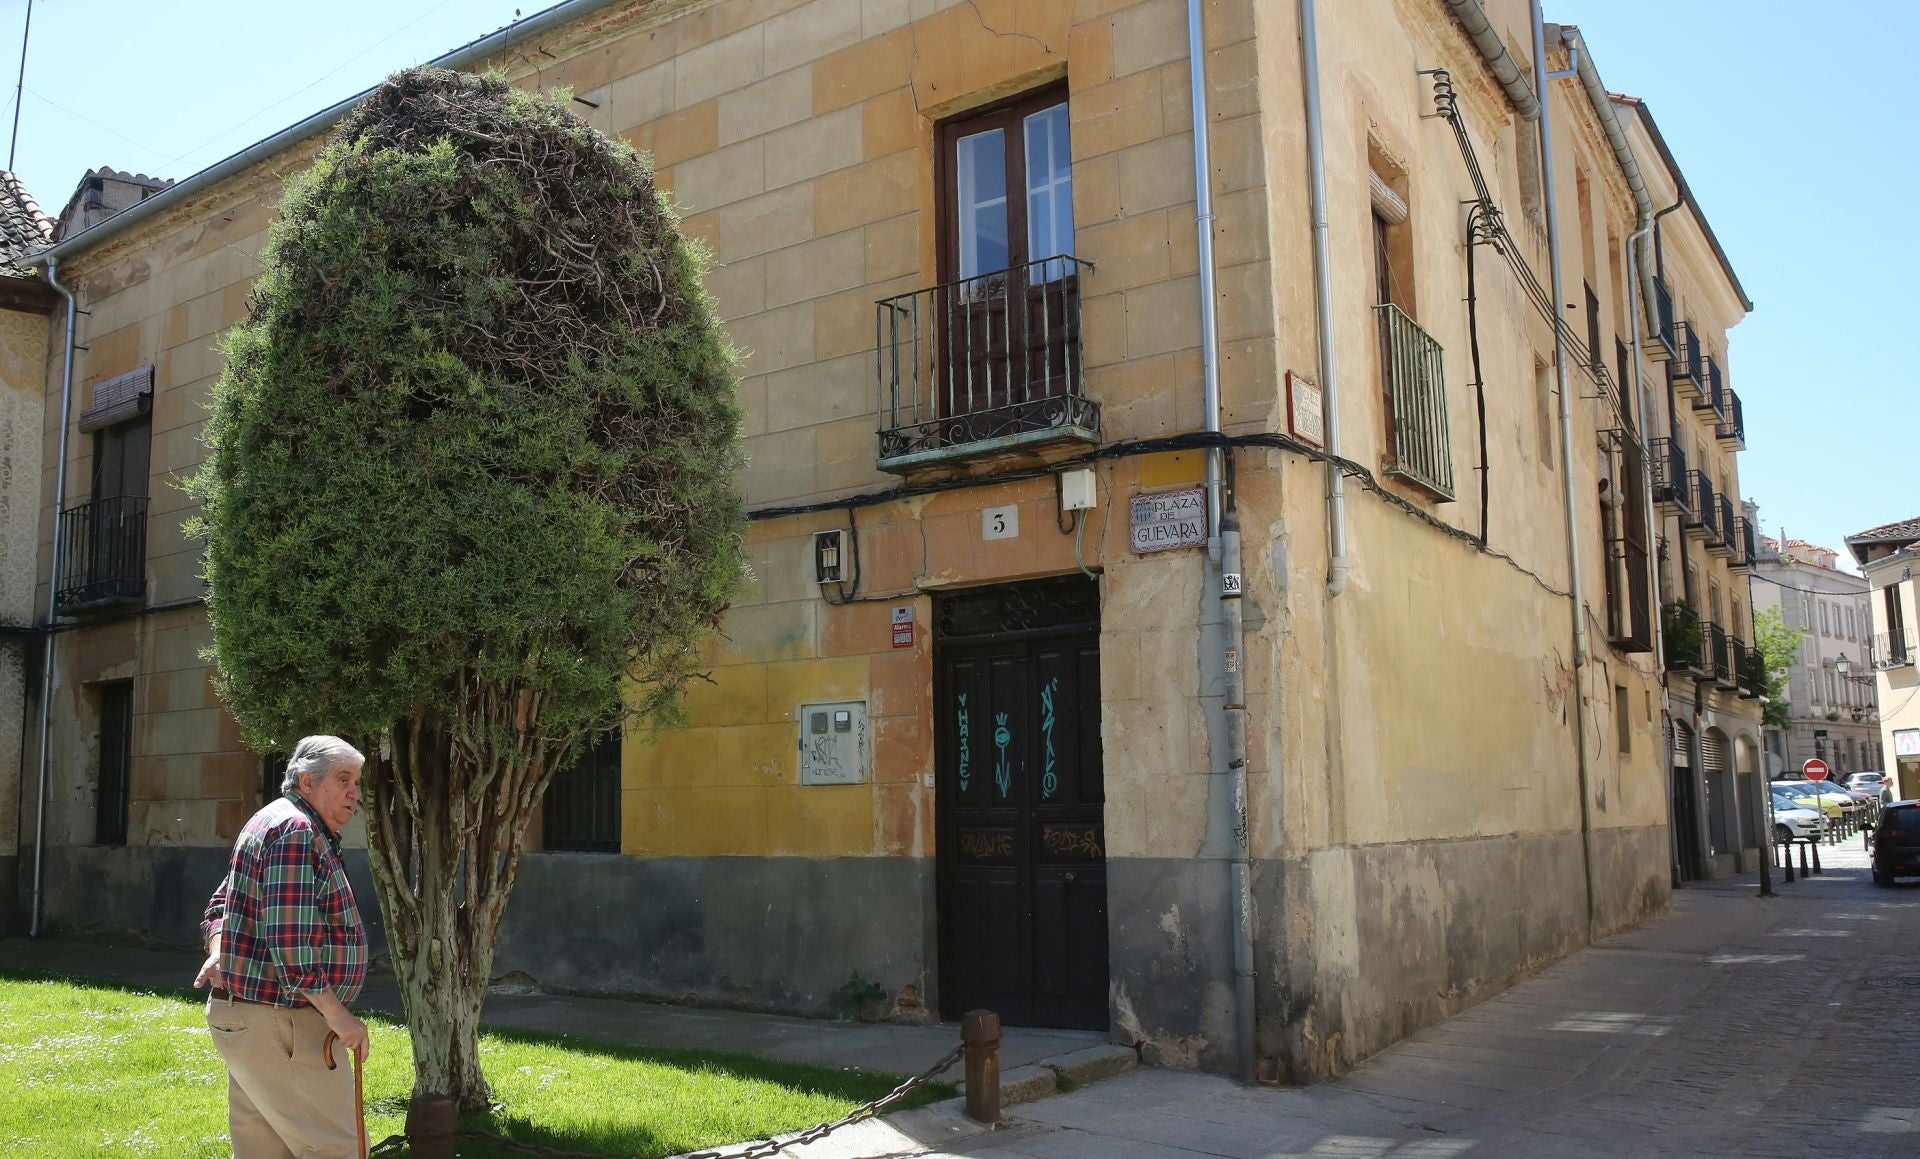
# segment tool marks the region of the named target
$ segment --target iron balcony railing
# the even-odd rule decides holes
[[[1653,290],[1651,331],[1644,352],[1651,361],[1658,362],[1671,361],[1677,354],[1674,315],[1671,291],[1662,278],[1655,276],[1653,280]]]
[[[1874,669],[1886,669],[1906,666],[1914,664],[1915,649],[1913,640],[1910,632],[1903,631],[1898,633],[1887,632],[1874,634],[1871,641],[1871,660]]]
[[[1093,264],[1070,256],[1055,256],[1019,266],[897,295],[876,303],[877,390],[880,421],[878,467],[892,471],[1028,444],[1064,441],[1099,442],[1099,406],[1084,395],[1079,276]]]
[[[1739,687],[1739,663],[1747,648],[1744,641],[1714,624],[1712,631],[1715,647],[1714,676],[1716,686],[1725,691],[1736,691]]]
[[[1708,529],[1706,548],[1712,554],[1723,557],[1730,557],[1735,551],[1736,534],[1734,506],[1729,496],[1721,494],[1714,497],[1715,515]]]
[[[1662,611],[1662,633],[1665,668],[1669,671],[1704,672],[1706,643],[1703,625],[1696,613],[1684,603],[1675,602],[1666,605]]]
[[[1742,451],[1746,450],[1744,427],[1743,408],[1737,393],[1730,388],[1724,388],[1725,404],[1721,413],[1721,420],[1716,425],[1716,435],[1718,440],[1732,444],[1735,450]]]
[[[1758,647],[1743,647],[1737,658],[1739,691],[1742,698],[1753,699],[1766,694],[1768,673],[1764,654]]]
[[[1678,387],[1695,388],[1699,371],[1699,354],[1698,343],[1691,324],[1687,322],[1679,322],[1674,325],[1675,339],[1675,353],[1667,368],[1669,382]]]
[[[1692,510],[1693,498],[1688,489],[1688,471],[1684,451],[1676,440],[1669,438],[1655,438],[1649,444],[1650,465],[1653,483],[1653,496],[1655,503],[1684,514]]]
[[[1455,498],[1442,347],[1393,303],[1377,304],[1386,390],[1392,402],[1392,455],[1384,470],[1413,481],[1447,501]]]
[[[67,509],[60,514],[58,530],[62,563],[55,595],[56,610],[63,614],[128,603],[140,603],[145,598],[145,537],[149,499],[144,496],[119,496],[96,500]]]
[[[1701,470],[1691,470],[1687,476],[1687,488],[1693,500],[1692,510],[1683,518],[1683,525],[1688,529],[1702,531],[1710,541],[1718,537],[1719,509],[1717,498],[1708,475]]]
[[[1732,539],[1732,554],[1728,561],[1728,568],[1735,570],[1751,570],[1757,558],[1757,538],[1753,524],[1745,518],[1735,518]]]
[[[1697,379],[1698,396],[1693,403],[1693,410],[1701,412],[1712,411],[1716,421],[1725,415],[1724,385],[1721,370],[1717,361],[1711,354],[1701,354]]]

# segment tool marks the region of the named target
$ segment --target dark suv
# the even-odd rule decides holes
[[[1892,885],[1897,876],[1920,876],[1920,801],[1905,801],[1886,806],[1873,833],[1872,876],[1876,885]]]

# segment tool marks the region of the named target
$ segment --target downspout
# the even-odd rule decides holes
[[[1333,317],[1331,262],[1325,176],[1323,123],[1317,51],[1317,30],[1314,0],[1300,0],[1300,9],[1310,180],[1314,266],[1323,420],[1326,439],[1329,548],[1328,596],[1337,598],[1347,587],[1350,565],[1347,546],[1344,475],[1337,461],[1341,458],[1340,413]]]
[[[1246,1085],[1254,1082],[1256,1019],[1254,920],[1251,886],[1251,825],[1246,763],[1246,712],[1241,658],[1245,655],[1241,591],[1241,542],[1237,514],[1223,507],[1225,448],[1209,447],[1206,475],[1210,545],[1217,545],[1221,574],[1218,592],[1224,626],[1224,648],[1215,660],[1224,692],[1222,753],[1230,789],[1233,814],[1230,877],[1235,1007],[1235,1066],[1237,1079]],[[1199,285],[1201,298],[1201,347],[1207,431],[1217,435],[1221,430],[1212,209],[1204,37],[1201,0],[1187,0]]]
[[[49,258],[45,274],[51,286],[66,299],[67,311],[54,512],[54,533],[50,562],[47,624],[50,629],[56,619],[56,600],[63,564],[59,517],[64,505],[77,303],[73,293],[58,280],[58,258]],[[40,703],[39,738],[40,766],[29,936],[37,939],[43,932],[43,901],[44,855],[47,827],[47,806],[51,773],[50,722],[58,634],[51,631],[46,633],[46,650],[43,658]]]
[[[1553,303],[1554,359],[1560,406],[1561,449],[1573,648],[1573,701],[1588,937],[1592,937],[1595,913],[1589,762],[1585,734],[1586,712],[1581,673],[1588,659],[1573,450],[1573,411],[1566,361],[1565,321],[1558,314],[1564,300],[1557,214],[1554,160],[1549,106],[1542,96],[1538,125],[1543,175],[1543,195],[1547,229]],[[1536,86],[1543,95],[1548,78],[1540,0],[1529,0]]]
[[[1612,98],[1599,77],[1590,52],[1577,51],[1583,39],[1577,26],[1565,25],[1560,28],[1561,39],[1570,48],[1574,70],[1593,106],[1635,202],[1640,219],[1639,227],[1629,240],[1629,261],[1633,260],[1634,237],[1644,240],[1655,218],[1651,194],[1613,106]],[[1636,263],[1638,267],[1639,291],[1649,310],[1657,300],[1653,281],[1654,271],[1648,263]]]

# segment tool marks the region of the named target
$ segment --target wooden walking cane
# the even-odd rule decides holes
[[[353,1073],[358,1146],[360,1159],[368,1159],[368,1138],[365,1124],[363,1075],[360,1067],[356,1061],[351,1064]],[[329,1070],[337,1069],[333,1051],[334,1045],[340,1037],[330,1029],[323,1044],[324,1061]],[[354,1057],[349,1050],[349,1058]]]

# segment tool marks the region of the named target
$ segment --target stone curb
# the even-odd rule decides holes
[[[1135,1049],[1118,1044],[1105,1044],[1040,1059],[1037,1063],[1008,1070],[1001,1074],[1001,1105],[1005,1107],[1033,1101],[1054,1095],[1064,1089],[1071,1090],[1138,1069],[1139,1061]],[[966,1085],[962,1082],[956,1085],[963,1099]]]

